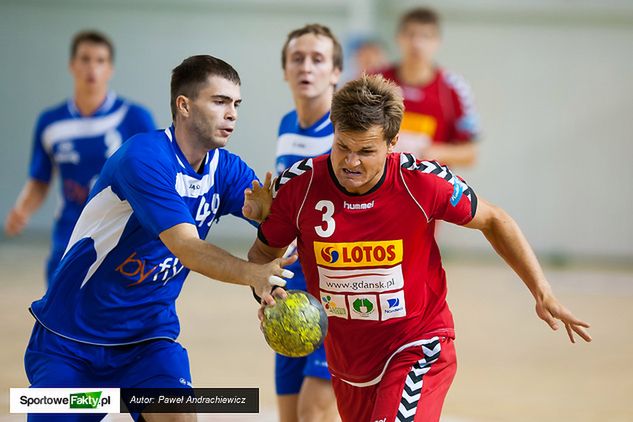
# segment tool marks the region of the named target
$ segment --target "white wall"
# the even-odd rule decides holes
[[[480,161],[475,169],[462,172],[480,195],[502,205],[515,216],[538,251],[568,254],[633,257],[632,189],[633,119],[629,116],[633,108],[633,1],[479,1],[454,0],[435,3],[444,15],[444,43],[440,63],[466,77],[474,91],[484,130],[480,147]],[[327,24],[344,40],[353,31],[372,29],[389,44],[394,57],[393,32],[398,14],[414,1],[305,1],[101,0],[24,0],[0,2],[0,98],[0,125],[3,129],[0,174],[0,215],[5,216],[26,177],[33,123],[40,110],[70,95],[72,82],[66,71],[69,39],[75,31],[93,26],[111,35],[117,47],[115,91],[149,106],[161,126],[169,124],[169,71],[189,54],[210,53],[233,63],[242,76],[244,102],[237,131],[229,143],[230,149],[244,157],[261,174],[272,167],[276,127],[279,117],[292,106],[280,70],[279,53],[287,31],[312,21]],[[444,226],[443,243],[456,248],[486,248],[479,235]],[[215,229],[215,236],[252,236],[252,230],[231,217]],[[45,229],[51,224],[53,200],[33,219],[32,229]]]

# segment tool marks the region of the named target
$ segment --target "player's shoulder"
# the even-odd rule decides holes
[[[68,107],[68,102],[71,100],[65,100],[51,106],[47,107],[41,111],[38,117],[38,122],[41,124],[47,125],[52,123],[58,120],[66,119],[72,116]]]
[[[296,132],[297,124],[297,114],[296,110],[292,110],[285,114],[280,121],[278,133],[280,136],[286,133],[291,133]]]
[[[470,87],[468,83],[464,77],[460,74],[448,69],[443,68],[439,68],[438,70],[441,82],[459,93],[465,93],[470,92]]]
[[[152,131],[135,134],[126,141],[119,150],[128,159],[139,159],[146,160],[150,157],[155,161],[167,156],[171,156],[169,143],[171,142],[167,134],[168,129],[161,129]]]
[[[224,148],[220,148],[209,152],[209,156],[210,156],[212,160],[217,156],[217,165],[214,167],[227,169],[224,171],[231,171],[245,167],[243,166],[249,167],[241,156],[228,150]]]
[[[315,166],[322,166],[324,161],[328,156],[320,156],[315,158],[306,158],[296,162],[284,170],[275,180],[273,187],[273,197],[276,197],[278,193],[281,189],[302,189],[307,187],[312,176]]]
[[[448,182],[452,181],[455,175],[447,166],[434,160],[423,160],[417,159],[412,153],[398,153],[399,155],[398,159],[401,172],[406,180],[410,180],[416,183],[430,183],[435,184],[441,179]]]

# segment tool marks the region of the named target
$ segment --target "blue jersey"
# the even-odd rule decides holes
[[[147,110],[124,99],[110,92],[101,106],[89,117],[81,116],[72,99],[45,111],[40,116],[36,125],[29,174],[32,179],[49,183],[55,170],[60,174],[61,202],[55,218],[53,233],[53,250],[51,258],[53,265],[60,258],[71,234],[73,228],[87,200],[90,189],[96,180],[107,158],[111,156],[125,140],[135,134],[154,130],[155,126],[152,116]]]
[[[302,128],[299,123],[296,109],[283,116],[279,127],[276,160],[277,175],[295,163],[306,158],[311,158],[331,152],[334,130],[330,118],[330,111],[308,128]],[[299,261],[288,267],[296,275],[287,281],[287,289],[295,289],[306,290],[305,281]],[[294,243],[288,248],[287,255],[297,252]]]
[[[100,345],[121,345],[159,338],[176,339],[180,331],[175,304],[188,271],[158,238],[160,233],[180,223],[196,225],[201,240],[205,238],[213,222],[223,215],[232,214],[242,218],[243,192],[255,178],[255,173],[237,156],[223,149],[214,149],[207,154],[202,171],[198,173],[192,168],[179,148],[172,128],[136,135],[124,144],[107,162],[74,229],[67,248],[45,296],[32,304],[31,309],[37,320],[48,329],[62,336],[83,342]]]
[[[304,129],[300,127],[296,110],[293,110],[283,117],[279,126],[276,159],[276,172],[279,174],[296,162],[306,158],[310,158],[325,154],[330,152],[332,145],[334,131],[330,118],[329,111],[310,127]]]

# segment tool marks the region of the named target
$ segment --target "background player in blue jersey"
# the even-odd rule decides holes
[[[295,108],[281,119],[278,135],[276,169],[278,175],[297,161],[331,152],[333,137],[333,128],[330,118],[330,109],[334,90],[342,71],[343,59],[341,46],[328,27],[316,24],[311,24],[290,32],[282,50],[282,64],[285,79],[292,93]],[[336,404],[325,357],[325,349],[321,347],[309,356],[301,358],[287,357],[277,354],[275,364],[275,376],[281,422],[335,420],[337,416]],[[306,290],[305,280],[300,264],[297,262],[288,268],[296,274],[288,283],[288,288]],[[289,248],[288,255],[295,253],[294,245]]]
[[[93,31],[85,31],[75,35],[72,41],[69,69],[74,81],[74,92],[73,97],[43,112],[39,117],[36,124],[28,179],[5,221],[5,231],[10,237],[19,234],[27,224],[31,216],[43,203],[48,193],[53,173],[60,172],[61,203],[54,223],[52,245],[46,272],[48,282],[61,257],[73,228],[86,202],[90,190],[108,157],[112,155],[125,140],[137,133],[155,130],[155,124],[149,111],[118,96],[107,88],[113,72],[114,51],[112,42],[103,34]]]
[[[31,312],[37,320],[25,356],[25,368],[32,387],[71,387],[188,388],[192,386],[187,352],[176,340],[180,329],[175,303],[190,269],[223,282],[251,286],[258,295],[269,294],[273,285],[284,285],[291,272],[281,268],[296,261],[295,256],[260,265],[246,262],[203,240],[214,222],[227,213],[243,218],[243,205],[252,219],[260,220],[264,211],[255,199],[258,193],[270,188],[269,182],[262,189],[255,180],[255,174],[240,158],[223,149],[235,127],[240,96],[240,80],[236,71],[226,62],[210,56],[192,56],[173,69],[171,84],[171,106],[174,125],[165,130],[136,135],[124,144],[107,162],[74,229],[67,248],[45,296],[31,305]],[[30,415],[31,420],[52,420],[53,416]],[[74,415],[77,420],[99,420],[91,415]],[[153,414],[145,419],[158,420],[167,415]],[[180,415],[168,420],[185,420],[192,415]],[[245,190],[254,193],[248,201],[243,200]],[[63,415],[60,420],[73,420],[71,415]]]

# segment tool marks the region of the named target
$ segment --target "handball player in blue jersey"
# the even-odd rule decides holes
[[[282,49],[282,66],[285,78],[291,91],[295,108],[283,117],[279,126],[276,163],[277,175],[298,161],[329,153],[332,147],[333,127],[330,118],[330,110],[333,94],[343,68],[343,57],[341,45],[328,27],[316,24],[311,24],[290,32]],[[329,421],[337,419],[336,404],[323,345],[309,356],[300,358],[287,357],[277,354],[275,361],[275,381],[281,422],[308,421]],[[288,289],[307,290],[301,264],[297,262],[288,268],[296,275],[288,281]],[[295,253],[296,249],[294,245],[288,249],[287,256]]]
[[[176,341],[180,326],[174,303],[190,270],[220,281],[251,286],[258,295],[269,294],[273,286],[286,284],[283,278],[293,275],[282,267],[294,263],[296,257],[278,259],[265,265],[246,262],[203,240],[214,222],[228,214],[260,221],[265,213],[256,195],[269,195],[270,179],[261,187],[253,171],[237,156],[223,149],[236,126],[237,108],[241,101],[239,75],[228,63],[210,56],[192,56],[173,69],[171,83],[171,105],[173,125],[165,130],[136,135],[126,142],[106,163],[75,228],[46,295],[30,307],[36,322],[25,356],[26,372],[32,387],[67,387],[188,388],[192,386],[187,351]],[[99,420],[94,415],[63,415],[59,420]],[[160,420],[167,415],[143,414],[145,420]],[[171,420],[190,420],[194,415],[171,415]],[[30,415],[30,420],[52,420],[53,416]]]
[[[145,108],[118,96],[107,88],[113,72],[114,49],[112,42],[103,34],[93,31],[84,31],[75,35],[72,41],[69,68],[74,80],[74,97],[44,111],[39,117],[36,124],[28,179],[5,221],[5,233],[10,236],[18,235],[27,224],[32,214],[40,208],[48,193],[53,173],[59,172],[61,190],[60,201],[53,228],[52,247],[45,274],[48,283],[63,253],[75,224],[87,200],[90,189],[96,180],[107,158],[113,154],[124,141],[135,134],[155,130],[155,124],[151,115]]]

